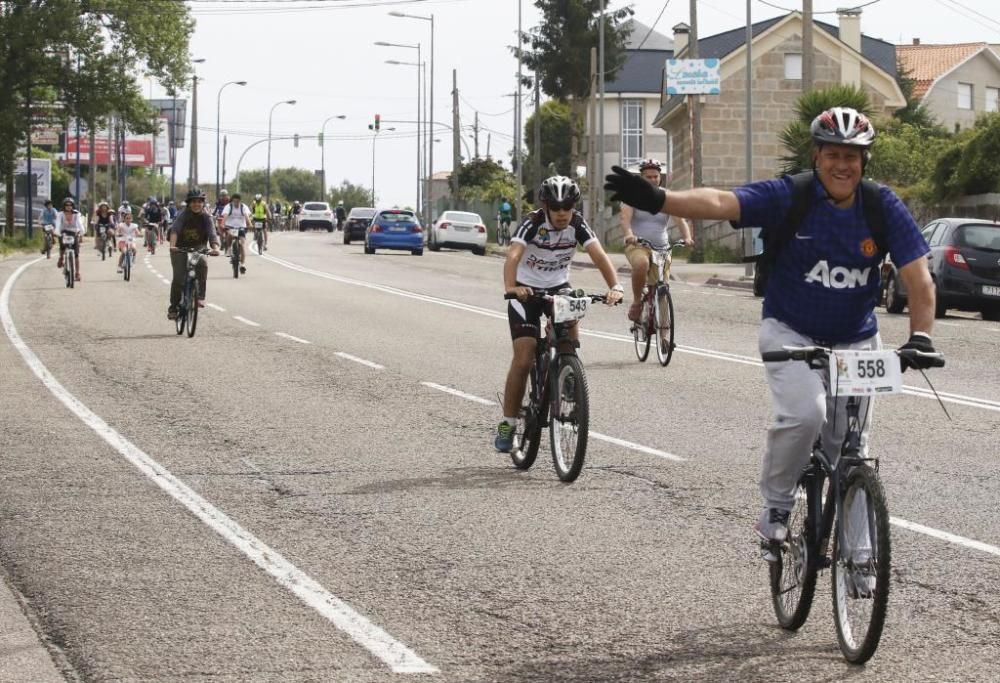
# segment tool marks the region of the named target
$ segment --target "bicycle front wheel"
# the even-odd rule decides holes
[[[237,239],[233,239],[231,249],[231,262],[234,280],[239,278],[240,258],[240,244]]]
[[[837,519],[832,567],[833,609],[839,644],[844,657],[851,663],[863,664],[872,657],[879,644],[887,611],[890,583],[891,550],[888,511],[883,487],[873,469],[864,464],[852,469],[848,477]]]
[[[197,324],[198,316],[198,300],[200,297],[199,285],[196,279],[190,286],[190,291],[189,304],[187,310],[187,336],[190,338],[194,336]]]
[[[75,288],[75,274],[76,270],[75,257],[75,251],[71,248],[67,248],[65,252],[65,266],[64,270],[66,282],[66,287],[71,288]]]
[[[550,441],[555,470],[560,480],[567,483],[574,481],[579,475],[584,463],[588,438],[589,416],[589,395],[587,383],[582,364],[577,356],[567,354],[559,357],[552,389],[551,408]]]
[[[654,301],[655,323],[653,327],[656,340],[657,359],[662,366],[667,366],[670,362],[674,348],[674,339],[675,325],[673,304],[668,285],[664,284],[658,288]]]
[[[804,624],[810,612],[815,592],[818,567],[814,540],[808,515],[808,490],[812,482],[812,474],[806,473],[797,485],[794,506],[789,516],[787,541],[780,546],[780,551],[770,563],[770,584],[773,608],[779,624],[786,630],[796,630]]]

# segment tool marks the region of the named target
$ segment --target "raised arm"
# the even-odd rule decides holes
[[[651,213],[665,213],[682,218],[738,221],[740,217],[740,207],[738,199],[733,192],[709,188],[698,188],[668,193],[659,187],[655,187],[643,179],[618,166],[612,166],[613,173],[606,176],[605,189],[613,192],[612,201],[620,201],[625,205],[632,206]]]

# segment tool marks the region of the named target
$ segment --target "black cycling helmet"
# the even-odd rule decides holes
[[[185,201],[190,202],[194,200],[200,200],[204,202],[206,199],[205,193],[198,188],[191,188],[188,192]]]
[[[834,107],[823,112],[813,119],[810,128],[810,132],[813,142],[818,146],[829,144],[856,146],[867,150],[875,140],[876,132],[869,120],[865,115],[852,108],[846,107]]]
[[[539,201],[547,205],[553,205],[565,208],[569,208],[581,199],[581,192],[576,182],[565,176],[557,175],[545,179],[541,184],[539,192]]]

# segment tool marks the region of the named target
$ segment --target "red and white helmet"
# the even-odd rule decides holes
[[[875,140],[876,132],[869,120],[865,115],[852,108],[846,107],[834,107],[819,114],[811,123],[810,132],[813,142],[819,146],[826,144],[848,145],[868,149]]]
[[[655,159],[651,158],[641,160],[638,165],[640,173],[648,169],[654,169],[662,173],[662,163]]]

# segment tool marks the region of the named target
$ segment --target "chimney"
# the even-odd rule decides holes
[[[674,59],[679,58],[682,52],[686,50],[688,46],[690,29],[688,24],[681,22],[673,27],[673,40],[674,44],[673,53]]]
[[[921,39],[919,38],[913,38],[912,40],[912,44],[915,46],[919,46],[921,43]]]
[[[860,22],[861,10],[853,8],[849,9],[840,8],[837,11],[839,19],[839,37],[841,41],[859,53],[861,52],[861,37]]]
[[[841,84],[861,87],[861,67],[860,58],[861,48],[860,9],[841,9],[837,10],[839,21],[839,37],[842,42],[853,51],[841,50]]]

